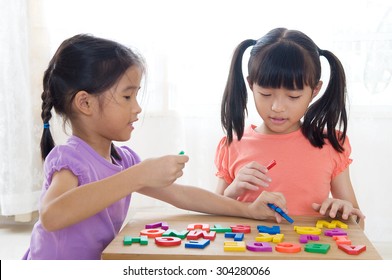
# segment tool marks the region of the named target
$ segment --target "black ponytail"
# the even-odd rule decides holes
[[[245,116],[247,113],[247,90],[242,71],[242,61],[243,55],[247,48],[256,44],[255,40],[250,39],[244,41],[236,48],[233,56],[227,81],[222,100],[221,109],[221,124],[227,134],[227,142],[230,144],[233,140],[233,130],[236,134],[239,141],[242,138],[244,130]]]
[[[325,50],[319,50],[320,55],[322,55],[328,60],[330,67],[330,78],[326,89],[323,95],[309,107],[304,117],[304,121],[302,127],[302,131],[304,134],[314,146],[321,148],[325,143],[324,139],[327,137],[334,149],[340,152],[344,151],[343,144],[345,140],[347,128],[347,116],[345,100],[346,100],[346,81],[344,69],[340,61],[332,52]],[[337,135],[336,129],[341,130]],[[327,134],[325,136],[325,128]]]
[[[52,116],[51,111],[53,105],[53,101],[51,96],[50,87],[49,85],[54,66],[54,62],[51,61],[50,65],[45,72],[43,82],[43,86],[44,90],[41,95],[42,103],[41,109],[42,107],[41,117],[43,121],[43,132],[41,138],[40,146],[41,150],[41,157],[43,161],[54,147],[55,145],[50,129],[49,122]]]

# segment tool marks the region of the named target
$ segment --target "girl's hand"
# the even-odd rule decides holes
[[[361,211],[360,209],[354,208],[351,202],[344,200],[331,198],[327,198],[322,204],[314,203],[312,205],[313,209],[323,215],[330,215],[328,216],[334,219],[337,215],[339,211],[341,213],[341,217],[346,220],[351,216],[356,216],[361,219],[364,219],[365,217]]]
[[[139,163],[137,167],[139,170],[140,185],[144,187],[166,187],[172,184],[177,179],[183,175],[183,169],[186,163],[189,159],[189,157],[185,155],[167,155],[169,156],[158,157],[160,158],[147,159]]]
[[[271,203],[282,209],[285,213],[289,214],[288,213],[286,205],[286,200],[283,194],[278,192],[271,192],[263,191],[258,197],[255,201],[249,204],[250,215],[253,219],[257,219],[262,220],[270,218],[275,218],[279,224],[282,220],[282,216],[277,213],[270,208],[266,204]]]
[[[235,199],[243,194],[246,190],[257,191],[261,185],[263,187],[268,187],[271,180],[266,174],[269,171],[266,167],[254,161],[242,167],[239,171],[234,180],[224,191],[224,195]]]

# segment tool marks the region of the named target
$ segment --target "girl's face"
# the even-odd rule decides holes
[[[138,66],[131,66],[124,74],[116,85],[102,95],[103,100],[100,107],[101,108],[99,114],[96,114],[96,120],[101,136],[102,136],[110,140],[119,141],[126,141],[130,139],[131,134],[134,129],[133,125],[138,119],[138,115],[142,110],[137,100],[137,97],[142,77],[142,73]]]
[[[285,134],[293,132],[299,129],[301,125],[301,119],[304,115],[311,101],[318,93],[321,88],[322,82],[320,82],[313,91],[309,86],[304,86],[303,90],[290,90],[283,88],[265,88],[255,84],[250,86],[253,92],[256,108],[264,122],[258,129],[258,131],[267,134]]]

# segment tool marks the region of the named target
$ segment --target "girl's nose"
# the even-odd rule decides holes
[[[286,109],[284,109],[284,105],[282,101],[278,99],[275,99],[272,104],[272,108],[271,109],[275,112],[282,112]]]
[[[142,111],[142,110],[141,106],[140,106],[138,101],[136,99],[132,107],[132,112],[136,114],[140,114]]]
[[[136,113],[139,114],[143,111],[142,110],[141,106],[137,103]]]

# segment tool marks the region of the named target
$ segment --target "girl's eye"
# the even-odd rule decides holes
[[[289,96],[290,99],[298,99],[302,96]]]
[[[268,97],[272,95],[271,94],[267,94],[261,93],[259,94],[264,97]]]
[[[124,97],[126,100],[130,100],[131,98],[131,96],[124,96]]]

